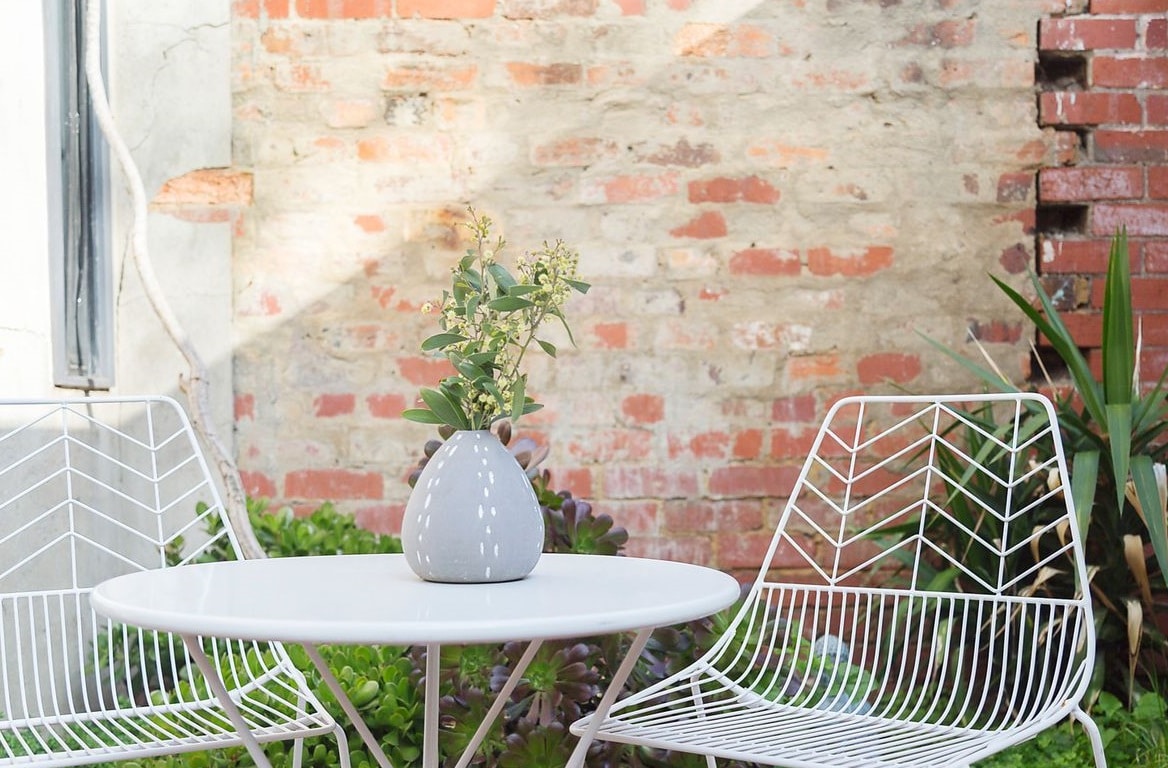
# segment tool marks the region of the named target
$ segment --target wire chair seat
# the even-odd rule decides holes
[[[845,397],[829,411],[782,515],[765,562],[732,622],[705,654],[690,666],[618,702],[599,726],[597,738],[660,749],[704,754],[712,767],[715,758],[781,766],[848,768],[913,768],[969,765],[1073,716],[1089,733],[1098,768],[1106,766],[1099,731],[1079,706],[1093,667],[1094,627],[1082,551],[1070,502],[1061,492],[1067,469],[1049,401],[1035,395],[967,395],[948,397]],[[805,566],[799,584],[770,578],[776,564]],[[594,724],[586,717],[571,727],[578,734]]]
[[[0,687],[0,765],[77,765],[242,745],[242,740],[178,637],[112,623],[94,612],[88,599],[93,587],[105,579],[139,570],[178,566],[211,556],[212,549],[240,558],[238,545],[188,420],[176,402],[166,398],[91,398],[83,400],[0,401]],[[342,763],[347,765],[348,752],[341,729],[308,688],[304,677],[280,644],[206,638],[201,641],[251,731],[261,743],[296,738],[293,765],[301,765],[304,737],[330,735],[338,737]]]

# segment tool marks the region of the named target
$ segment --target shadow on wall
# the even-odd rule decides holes
[[[1051,152],[1033,118],[1034,19],[1028,9],[978,6],[977,10],[844,0],[814,3],[574,2],[557,6],[485,0],[461,19],[442,17],[422,2],[413,18],[310,18],[318,4],[296,3],[286,14],[238,6],[235,21],[235,163],[254,170],[255,202],[235,225],[236,434],[241,465],[250,494],[305,508],[330,499],[376,530],[395,531],[408,493],[405,478],[430,432],[399,417],[423,385],[436,383],[445,367],[417,351],[436,325],[418,312],[423,301],[437,299],[466,243],[457,232],[468,202],[497,221],[513,257],[545,240],[563,239],[581,250],[581,276],[595,287],[567,307],[579,346],[556,337],[560,360],[532,360],[531,385],[548,407],[519,428],[550,443],[554,484],[593,500],[631,531],[633,552],[733,567],[756,567],[819,418],[832,397],[856,389],[958,390],[970,384],[961,371],[930,365],[916,331],[956,344],[972,328],[1019,366],[1021,326],[984,274],[1024,268],[1016,254],[1033,252],[1024,228],[1033,210],[1033,168]]]

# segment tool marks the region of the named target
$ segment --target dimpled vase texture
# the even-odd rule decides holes
[[[408,500],[402,526],[402,547],[410,568],[426,581],[467,583],[500,582],[523,578],[535,567],[543,548],[544,534],[543,515],[530,481],[518,463],[490,431],[456,431],[432,456],[421,472]]]

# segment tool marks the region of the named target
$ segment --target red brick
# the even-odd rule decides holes
[[[399,418],[407,406],[405,396],[398,394],[372,394],[365,397],[366,407],[370,415],[375,418]]]
[[[254,192],[253,174],[230,168],[206,168],[188,172],[165,182],[151,202],[151,207],[186,206],[246,206],[252,203]]]
[[[1168,95],[1161,95],[1149,94],[1145,96],[1146,102],[1146,108],[1147,122],[1149,126],[1168,126]]]
[[[841,275],[847,277],[855,277],[871,275],[891,267],[893,263],[893,248],[885,246],[871,246],[864,249],[845,252],[835,252],[827,248],[810,248],[807,253],[809,271],[814,275],[827,276]]]
[[[233,15],[248,18],[280,19],[289,17],[289,0],[235,0],[232,7]]]
[[[765,505],[763,501],[734,499],[721,501],[712,500],[692,501],[694,500],[669,501],[664,504],[662,510],[662,523],[665,531],[686,533],[724,531],[740,533],[760,529],[765,521]]]
[[[778,422],[801,423],[818,423],[821,417],[815,395],[795,395],[777,399],[772,403],[771,412],[772,420]]]
[[[974,42],[976,30],[976,20],[946,20],[934,24],[920,23],[914,26],[905,37],[897,43],[902,46],[911,45],[948,49],[960,47],[967,47]]]
[[[1092,63],[1092,84],[1097,87],[1135,88],[1168,89],[1168,57],[1139,57],[1117,58],[1096,56]]]
[[[646,536],[652,536],[657,534],[659,530],[659,515],[662,502],[656,499],[650,500],[606,500],[604,509],[606,513],[613,517],[615,523],[627,529],[633,540]]]
[[[1132,281],[1132,305],[1134,311],[1154,311],[1159,312],[1168,311],[1168,278],[1133,276]],[[1158,319],[1162,319],[1162,315]]]
[[[1045,125],[1085,125],[1118,124],[1140,125],[1142,118],[1142,111],[1138,97],[1129,93],[1100,93],[1069,91],[1045,92],[1040,95],[1040,122]]]
[[[759,497],[784,497],[789,494],[798,476],[798,469],[790,466],[763,466],[731,465],[718,467],[711,472],[708,483],[709,496],[716,497],[746,498]]]
[[[997,201],[1001,203],[1012,202],[1023,202],[1028,199],[1034,184],[1034,174],[1027,172],[1015,172],[1001,175],[998,180],[997,191]]]
[[[382,475],[376,472],[365,472],[343,469],[304,469],[290,472],[285,477],[285,495],[290,498],[301,499],[333,500],[342,499],[382,499],[384,488],[384,481]]]
[[[677,55],[685,57],[715,58],[730,57],[766,57],[774,54],[775,44],[772,34],[761,28],[750,24],[730,25],[705,22],[691,22],[685,24],[677,33],[674,40],[674,50]]]
[[[1168,19],[1162,18],[1154,18],[1148,22],[1145,35],[1145,47],[1150,50],[1161,50],[1168,49]]]
[[[802,270],[799,251],[780,249],[749,248],[735,253],[731,256],[728,266],[731,275],[771,276],[798,276]]]
[[[600,184],[603,191],[604,201],[617,204],[643,202],[669,197],[677,194],[679,189],[678,177],[675,171],[655,176],[625,175],[603,180]]]
[[[402,18],[447,19],[471,19],[488,18],[494,15],[496,4],[495,0],[397,0],[397,15]]]
[[[672,145],[661,145],[642,158],[647,162],[656,165],[694,168],[721,161],[721,155],[714,146],[708,143],[702,143],[695,146],[690,144],[686,139],[682,138]]]
[[[561,466],[556,468],[551,474],[552,482],[552,487],[562,491],[568,491],[576,498],[590,499],[594,494],[594,489],[591,470],[587,468],[565,468]]]
[[[857,373],[860,384],[865,385],[873,385],[890,381],[898,383],[907,383],[919,376],[922,370],[921,360],[917,355],[897,353],[879,353],[862,357],[857,364]]]
[[[989,343],[1016,343],[1021,339],[1023,327],[1022,322],[1007,322],[999,320],[981,321],[974,319],[969,322],[969,332],[971,337],[979,341]]]
[[[652,456],[654,445],[654,431],[637,428],[613,428],[611,429],[593,429],[588,432],[587,436],[569,441],[565,449],[569,456],[580,461],[598,461],[602,463],[615,462],[613,463],[644,461]]]
[[[246,419],[255,420],[255,397],[251,394],[244,394],[240,393],[235,395],[234,400],[234,421],[239,422]]]
[[[689,202],[697,204],[710,202],[715,203],[728,203],[743,202],[765,204],[773,204],[779,201],[781,193],[770,184],[756,175],[743,178],[718,178],[701,181],[690,181],[688,188],[688,196]]]
[[[354,394],[350,393],[340,394],[330,394],[320,394],[313,400],[314,410],[314,415],[319,418],[326,418],[350,414],[354,412],[356,399]]]
[[[773,537],[772,532],[757,532],[745,534],[738,534],[726,532],[715,537],[715,549],[718,567],[727,569],[740,568],[756,570],[760,567],[766,555]],[[807,566],[806,561],[800,559],[798,565]]]
[[[1168,166],[1154,166],[1148,168],[1148,197],[1155,199],[1168,199]]]
[[[583,77],[583,70],[580,64],[571,63],[537,64],[522,62],[507,62],[506,68],[513,82],[521,86],[536,86],[569,85],[579,84]]]
[[[1133,18],[1118,18],[1110,19],[1079,16],[1047,18],[1041,20],[1039,28],[1039,49],[1044,50],[1066,50],[1077,51],[1107,49],[1131,49],[1135,47],[1138,40],[1137,20]]]
[[[354,223],[358,228],[367,233],[375,233],[385,231],[385,222],[380,216],[372,215],[359,215],[354,217]]]
[[[1168,12],[1168,0],[1091,0],[1090,5],[1091,14],[1150,14]]]
[[[770,455],[776,459],[804,459],[810,452],[819,429],[808,427],[795,429],[774,429],[771,434],[771,440]]]
[[[621,11],[621,16],[644,16],[646,11],[646,0],[615,0]]]
[[[1125,226],[1130,236],[1148,236],[1159,237],[1168,236],[1168,205],[1128,205],[1102,204],[1093,207],[1091,217],[1092,232],[1097,235],[1110,235]]]
[[[1109,256],[1110,244],[1109,239],[1081,240],[1066,240],[1044,237],[1039,245],[1040,255],[1041,273],[1048,274],[1106,273]]]
[[[681,458],[702,459],[725,459],[729,456],[730,435],[724,431],[708,431],[687,437],[678,435],[668,435],[668,454],[671,461]]]
[[[647,498],[660,499],[693,497],[698,495],[698,480],[694,470],[676,470],[653,467],[616,466],[605,467],[603,475],[603,487],[607,496],[614,499],[637,498]]]
[[[660,422],[664,419],[664,400],[660,395],[638,394],[625,397],[621,404],[622,413],[633,422],[639,424],[648,424]]]
[[[426,92],[437,91],[444,92],[465,90],[473,86],[478,78],[478,68],[472,65],[468,66],[433,67],[411,66],[388,69],[382,81],[382,88],[393,91],[415,91]]]
[[[353,512],[354,522],[360,527],[371,532],[392,535],[400,535],[405,508],[405,504],[376,504],[378,505],[362,506]]]
[[[637,536],[631,539],[624,550],[628,556],[651,558],[706,565],[716,565],[711,544],[708,538],[700,536],[670,537]]]
[[[1145,245],[1144,252],[1144,270],[1149,273],[1168,274],[1168,241],[1160,241],[1156,242],[1150,242]]]
[[[296,7],[297,13],[301,18],[312,19],[362,19],[388,17],[392,15],[392,0],[296,0]]]
[[[755,460],[761,458],[763,437],[763,432],[758,429],[747,429],[734,433],[731,455],[732,458],[742,460]]]
[[[408,382],[415,385],[434,387],[441,379],[454,374],[454,369],[445,358],[403,357],[396,360],[399,374]]]
[[[604,159],[614,157],[619,150],[615,142],[591,137],[574,137],[556,141],[535,147],[532,153],[534,163],[543,166],[585,167]]]
[[[1039,199],[1046,202],[1059,201],[1086,201],[1142,198],[1144,192],[1142,170],[1137,167],[1088,167],[1044,168],[1039,171]]]
[[[592,332],[602,349],[623,349],[628,347],[629,343],[628,325],[623,322],[615,322],[611,323],[599,323],[593,327]]]
[[[1168,130],[1149,130],[1136,132],[1104,130],[1096,130],[1093,135],[1096,162],[1126,163],[1163,163],[1168,162]]]
[[[262,472],[241,470],[240,477],[245,494],[252,499],[274,499],[278,494],[278,490],[274,481]]]
[[[725,220],[721,213],[716,211],[707,211],[698,215],[682,226],[670,230],[670,234],[675,237],[684,238],[707,239],[721,237],[727,235],[727,228]]]
[[[1061,317],[1065,325],[1080,347],[1099,347],[1102,340],[1102,312],[1090,312],[1076,311],[1062,313]]]
[[[788,358],[785,367],[785,373],[789,380],[797,382],[809,381],[814,382],[819,382],[826,379],[835,379],[841,376],[843,372],[839,355],[835,353],[827,353],[814,355],[804,355]]]

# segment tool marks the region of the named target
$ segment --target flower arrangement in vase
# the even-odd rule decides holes
[[[427,580],[455,582],[507,581],[527,576],[541,555],[544,537],[542,513],[528,476],[490,430],[492,423],[508,417],[512,423],[542,407],[529,394],[522,364],[528,352],[536,349],[555,358],[556,346],[536,334],[547,319],[557,319],[572,339],[562,308],[572,292],[586,293],[590,285],[578,279],[578,253],[559,241],[524,256],[513,275],[498,259],[506,244],[502,238],[491,238],[492,220],[471,210],[467,224],[473,244],[452,271],[451,286],[437,303],[424,304],[422,311],[437,315],[441,330],[422,341],[421,350],[442,354],[454,370],[435,387],[421,389],[422,406],[405,410],[404,418],[438,426],[447,439],[426,465],[411,492],[402,526],[402,542],[407,561],[416,574]]]

